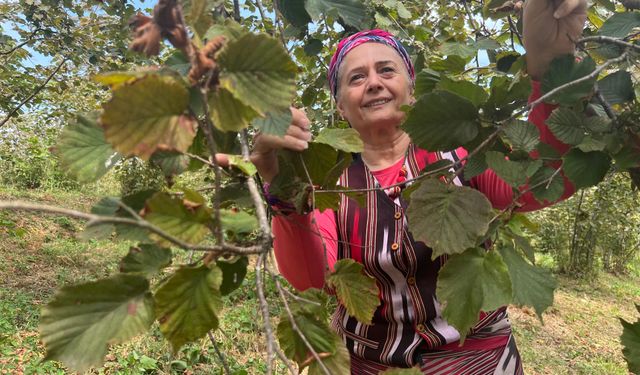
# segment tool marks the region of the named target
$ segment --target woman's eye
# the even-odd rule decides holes
[[[357,74],[352,76],[351,77],[349,80],[350,84],[351,83],[363,78],[364,76],[361,74]]]
[[[381,67],[381,72],[384,73],[396,72],[394,71],[396,70],[392,67],[383,67],[382,69]]]

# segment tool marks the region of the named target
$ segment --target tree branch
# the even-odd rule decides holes
[[[67,58],[63,58],[62,60],[49,76],[46,79],[32,94],[21,102],[18,106],[8,113],[8,114],[0,123],[1,128],[16,112],[20,110],[20,108],[36,96],[48,83],[52,79],[54,75],[58,73],[58,72],[67,61]]]
[[[208,331],[208,336],[213,345],[216,354],[220,360],[225,372],[225,375],[231,375],[231,371],[226,360],[226,359],[223,354],[219,349],[217,343],[213,334],[211,331]]]
[[[276,289],[278,290],[280,297],[283,302],[285,311],[291,324],[292,328],[298,335],[305,345],[310,352],[313,357],[318,363],[323,372],[327,375],[332,375],[331,373],[323,362],[319,355],[310,343],[304,334],[299,327],[294,317],[284,293],[283,288],[278,279],[274,278],[276,285]]]
[[[37,33],[41,31],[45,31],[43,30],[45,29],[37,28],[28,36],[26,40],[6,51],[0,51],[0,56],[4,56],[9,55],[16,51],[16,50],[21,48],[25,45],[35,40],[34,38]]]
[[[550,91],[536,100],[528,104],[525,109],[519,112],[520,113],[530,110],[560,92],[568,88],[579,84],[595,78],[605,69],[610,65],[616,63],[622,62],[627,58],[629,50],[627,49],[623,54],[616,58],[608,60],[604,63],[595,69],[592,73],[560,86]]]
[[[275,341],[271,324],[270,319],[269,307],[264,292],[263,276],[262,271],[263,273],[267,253],[265,252],[260,255],[257,260],[255,271],[257,293],[258,295],[259,303],[263,319],[263,326],[265,331],[267,344],[266,375],[272,375],[272,363],[274,356],[274,351]]]
[[[239,23],[241,22],[241,18],[239,4],[239,0],[235,0],[233,1],[234,11],[234,20]]]
[[[615,44],[621,46],[640,52],[640,45],[628,42],[621,39],[611,37],[603,36],[588,36],[580,39],[575,43],[595,42],[611,44]]]
[[[47,205],[36,204],[20,201],[0,201],[0,210],[27,211],[34,211],[54,214],[58,214],[88,221],[87,226],[93,226],[109,224],[122,224],[134,226],[147,230],[157,235],[183,249],[187,250],[202,251],[216,253],[221,255],[227,253],[241,255],[263,254],[261,246],[241,247],[227,244],[215,246],[196,245],[188,243],[168,233],[149,222],[143,219],[133,219],[110,216],[103,216]]]

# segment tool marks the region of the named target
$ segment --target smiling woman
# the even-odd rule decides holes
[[[438,273],[448,260],[448,256],[439,253],[414,237],[406,214],[408,205],[400,193],[405,186],[401,183],[414,178],[428,165],[443,159],[460,162],[468,153],[461,147],[445,153],[419,149],[401,126],[405,116],[402,107],[413,103],[414,69],[406,51],[395,37],[382,30],[368,30],[352,35],[339,43],[329,68],[329,84],[340,115],[358,132],[365,148],[340,178],[340,185],[353,189],[368,189],[365,208],[354,200],[343,196],[338,210],[317,211],[302,215],[285,212],[273,219],[274,246],[279,269],[293,286],[301,290],[324,287],[326,267],[332,269],[337,260],[352,259],[362,264],[366,273],[374,278],[379,289],[380,304],[374,314],[371,324],[364,324],[349,314],[341,303],[332,317],[332,326],[342,337],[350,353],[352,374],[377,374],[389,368],[419,366],[423,374],[522,374],[522,365],[505,307],[480,313],[479,320],[461,343],[462,334],[446,321],[436,295]],[[527,55],[528,71],[535,78],[540,77],[554,57],[574,51],[570,37],[577,39],[586,19],[585,0],[550,1],[546,0],[529,0],[525,9],[525,45],[531,47]],[[293,121],[284,139],[258,134],[252,158],[261,175],[269,183],[278,174],[277,148],[304,150],[310,140],[309,121],[301,110],[293,109]],[[521,211],[535,210],[544,206],[530,192],[515,198],[512,187],[490,169],[468,180],[461,172],[453,177],[452,184],[475,188],[484,194],[495,208],[503,209],[516,199]],[[544,122],[555,107],[544,104],[534,107],[528,118],[540,131],[540,140],[562,154],[569,148],[554,137]],[[533,80],[530,102],[540,97],[540,84]],[[573,193],[574,187],[564,177],[564,199]],[[286,203],[273,199],[274,209],[287,207]],[[548,33],[548,29],[563,30],[563,33]],[[439,296],[449,292],[438,289]]]

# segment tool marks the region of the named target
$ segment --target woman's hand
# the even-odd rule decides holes
[[[587,0],[526,0],[524,7],[523,25],[524,31],[523,40],[526,51],[527,69],[531,77],[536,80],[540,80],[543,76],[552,60],[561,55],[573,53],[575,49],[575,43],[581,36],[587,16]]]
[[[308,143],[311,139],[310,127],[310,123],[304,111],[296,108],[291,107],[292,121],[284,137],[260,134],[256,135],[254,146],[251,156],[251,160],[256,167],[263,180],[270,183],[274,177],[278,174],[278,163],[276,150],[284,148],[300,152],[308,148]]]

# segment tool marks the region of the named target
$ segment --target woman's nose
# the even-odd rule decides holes
[[[381,89],[382,89],[382,82],[380,78],[377,74],[373,74],[369,76],[367,91],[377,91]]]

